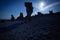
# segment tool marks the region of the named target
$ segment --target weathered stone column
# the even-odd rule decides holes
[[[14,21],[15,19],[13,15],[11,15],[11,21]]]
[[[27,15],[28,20],[31,19],[31,15],[33,11],[32,2],[25,2],[25,4]]]

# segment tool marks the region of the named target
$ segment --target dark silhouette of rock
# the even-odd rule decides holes
[[[4,20],[0,20],[0,23],[4,23],[6,21]]]
[[[18,18],[17,16],[17,20],[22,20],[23,22],[24,16],[23,18],[23,13],[21,12],[19,16]]]
[[[26,16],[28,19],[29,21],[31,19],[31,15],[33,11],[33,9],[32,2],[25,2],[26,12],[27,12],[27,16]]]
[[[23,13],[21,12],[19,16],[18,18],[17,16],[17,19],[18,21],[12,22],[14,24],[9,23],[9,20],[8,22],[6,21],[8,23],[4,23],[5,21],[6,20],[2,20],[2,25],[0,22],[0,27],[1,25],[0,30],[0,39],[1,39],[4,40],[2,39],[6,40],[8,39],[8,40],[12,39],[12,40],[16,39],[14,40],[60,40],[60,36],[59,38],[60,34],[60,12],[53,13],[53,11],[49,11],[50,14],[44,14],[44,16],[41,12],[37,12],[38,14],[39,15],[31,16],[31,15],[33,11],[32,3],[30,2],[25,2],[26,9],[27,15],[25,18],[23,17]],[[11,15],[11,21],[14,21],[15,19],[13,15]],[[24,20],[25,19],[26,19],[30,20],[28,21]],[[20,20],[23,20],[25,21],[21,21]],[[30,22],[31,19],[33,20],[31,21]],[[10,25],[7,24],[12,24]],[[19,22],[20,21],[20,22],[19,24]],[[4,26],[3,27],[3,25],[4,25]],[[9,37],[8,38],[8,36],[9,36]]]
[[[42,12],[38,12],[38,15],[42,14],[40,13]]]
[[[38,14],[38,16],[42,16],[43,14],[41,12],[37,12]]]
[[[53,15],[53,11],[49,11],[50,15]]]
[[[55,14],[59,16],[60,16],[60,12],[56,12]]]
[[[13,15],[11,15],[11,21],[14,21],[15,19]]]
[[[24,16],[23,18],[23,13],[21,11],[20,16],[20,20],[23,20]]]

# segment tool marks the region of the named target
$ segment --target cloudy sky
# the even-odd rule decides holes
[[[16,19],[19,15],[21,11],[25,17],[26,15],[26,9],[24,3],[24,2],[28,1],[26,2],[32,2],[34,10],[33,8],[33,14],[32,15],[38,14],[36,13],[39,12],[43,12],[41,13],[45,14],[52,10],[54,12],[58,12],[59,11],[60,13],[60,1],[58,0],[0,0],[0,19],[10,19],[11,18],[11,14],[13,14]]]

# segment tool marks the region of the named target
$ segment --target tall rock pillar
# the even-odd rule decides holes
[[[33,11],[33,9],[32,2],[25,2],[25,5],[27,14],[27,18],[30,19],[31,19],[31,15]]]

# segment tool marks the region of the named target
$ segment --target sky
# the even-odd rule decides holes
[[[22,12],[25,18],[26,14],[27,16],[26,10],[26,6],[25,8],[24,2],[32,2],[33,7],[33,11],[32,15],[38,14],[36,13],[38,12],[42,12],[40,13],[45,14],[52,10],[54,12],[60,12],[60,0],[0,0],[0,19],[10,19],[11,18],[11,14],[13,14],[16,19],[20,14],[20,12]]]

